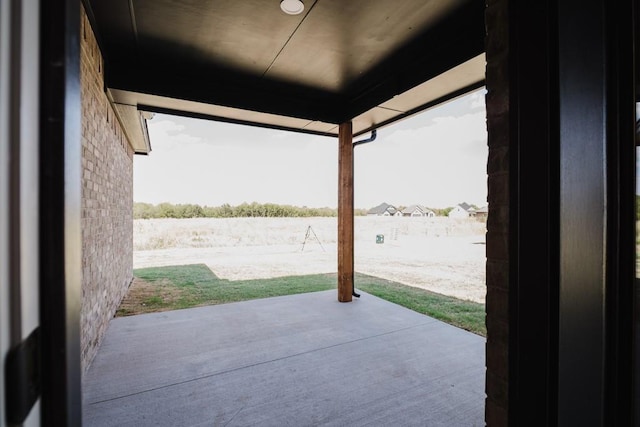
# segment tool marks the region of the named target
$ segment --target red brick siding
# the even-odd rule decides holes
[[[81,15],[81,87],[82,109],[82,252],[82,271],[81,351],[83,370],[87,369],[96,354],[109,322],[132,280],[132,234],[133,228],[132,209],[133,151],[127,141],[103,88],[103,60],[93,32],[83,9]]]

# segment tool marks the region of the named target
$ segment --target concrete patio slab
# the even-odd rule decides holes
[[[480,426],[484,425],[484,338],[364,293],[361,299],[348,304],[337,303],[335,291],[313,293],[113,319],[99,352],[83,381],[83,421],[86,426],[135,426],[158,425],[181,426],[315,426],[319,425],[336,426]]]

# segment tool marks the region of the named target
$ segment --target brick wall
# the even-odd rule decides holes
[[[81,15],[81,87],[82,109],[82,165],[83,169],[82,190],[82,262],[83,274],[82,285],[83,293],[81,319],[81,351],[83,371],[87,369],[96,354],[109,322],[132,280],[132,236],[133,228],[132,209],[133,151],[129,145],[103,89],[103,61],[94,35],[83,8]]]
[[[508,422],[507,414],[508,402],[508,341],[509,325],[508,321],[509,275],[508,250],[509,206],[509,132],[508,17],[508,0],[488,0],[485,15],[487,34],[485,43],[487,63],[486,74],[486,99],[488,142],[489,154],[487,170],[488,174],[488,195],[489,211],[487,223],[487,255],[486,276],[487,286],[486,309],[487,313],[486,376],[486,395],[485,418],[488,426],[506,426]]]

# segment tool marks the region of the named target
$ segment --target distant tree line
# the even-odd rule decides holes
[[[436,216],[442,216],[446,217],[453,208],[454,207],[447,207],[445,208],[432,208]]]
[[[329,208],[314,208],[268,203],[262,204],[254,202],[249,204],[245,203],[235,206],[227,204],[213,207],[194,204],[183,204],[161,203],[156,205],[148,203],[134,202],[133,215],[134,219],[165,218],[226,218],[249,217],[337,217],[337,209]],[[366,210],[355,209],[355,215],[366,215]]]

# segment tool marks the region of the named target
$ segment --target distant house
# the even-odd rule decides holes
[[[468,218],[470,215],[470,211],[473,211],[472,207],[468,204],[464,202],[460,204],[459,204],[452,209],[449,213],[448,216],[451,218]]]
[[[486,219],[488,215],[488,205],[484,205],[486,206],[477,209],[473,211],[473,216],[478,219]]]
[[[367,216],[394,216],[399,211],[395,207],[386,203],[383,203],[371,209],[367,212]]]
[[[419,205],[412,205],[407,207],[401,211],[402,216],[413,217],[435,217],[435,212],[423,206]]]

